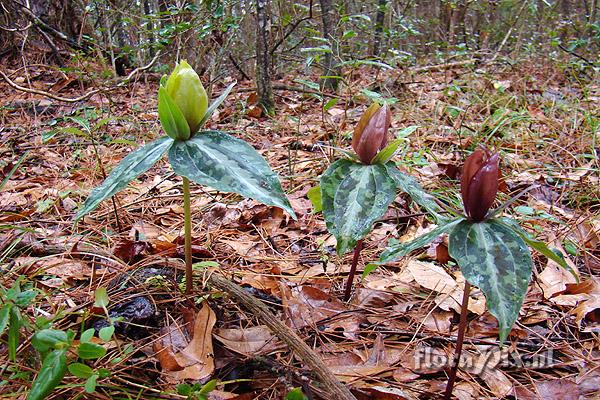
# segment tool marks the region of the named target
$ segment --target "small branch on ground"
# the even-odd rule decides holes
[[[57,101],[72,103],[83,101],[88,99],[94,95],[101,92],[106,93],[125,86],[138,74],[152,67],[162,53],[157,53],[153,59],[147,65],[135,69],[126,77],[120,82],[112,87],[95,89],[75,98],[70,98],[62,97],[46,91],[24,87],[19,85],[13,81],[0,69],[0,76],[12,87],[17,90],[28,93],[33,94],[41,95]]]
[[[338,380],[322,361],[317,353],[306,344],[295,332],[269,311],[265,304],[245,292],[243,288],[218,274],[214,273],[207,277],[207,284],[227,293],[240,304],[254,315],[260,322],[265,324],[279,338],[286,343],[295,356],[308,367],[312,370],[322,384],[320,388],[330,399],[343,400],[357,400],[347,387]],[[39,254],[58,254],[71,252],[70,247],[67,243],[56,243],[50,244],[46,241],[39,241],[30,236],[25,236],[23,242],[30,250]],[[113,258],[111,254],[101,249],[86,245],[84,253],[79,249],[78,254],[84,254],[88,256],[105,258]]]
[[[213,273],[208,278],[208,284],[218,289],[226,292],[245,308],[271,329],[275,335],[285,342],[297,357],[311,369],[323,384],[322,390],[326,392],[331,399],[342,400],[357,400],[346,386],[342,384],[321,360],[317,353],[306,344],[297,334],[271,313],[265,305],[257,299],[246,293],[243,288],[220,275]]]

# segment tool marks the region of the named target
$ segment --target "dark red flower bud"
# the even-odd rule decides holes
[[[387,133],[391,123],[391,113],[387,104],[380,106],[375,102],[364,113],[354,131],[352,141],[352,146],[361,161],[365,164],[370,164],[377,153],[387,145]]]
[[[465,212],[468,217],[477,222],[484,220],[487,213],[494,201],[498,190],[499,172],[499,154],[491,152],[484,148],[480,148],[471,154],[467,159],[464,165],[461,181],[461,191]]]

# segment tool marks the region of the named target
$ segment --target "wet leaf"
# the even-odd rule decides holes
[[[27,400],[42,400],[60,383],[67,370],[66,349],[62,349],[58,350],[54,350],[45,357],[38,374],[33,382],[31,389],[27,396]]]
[[[480,222],[462,221],[453,229],[449,236],[449,253],[458,263],[465,278],[472,284],[480,288],[485,294],[490,312],[498,319],[499,325],[500,342],[505,340],[518,316],[531,278],[532,268],[531,254],[525,242],[511,229],[500,222],[494,219]]]
[[[394,181],[389,177],[385,167],[381,165],[362,165],[343,159],[333,163],[321,177],[321,190],[323,213],[328,229],[337,239],[337,251],[340,256],[355,247],[357,241],[364,238],[372,229],[373,225],[386,211],[396,195]]]
[[[111,172],[104,182],[99,186],[92,190],[90,195],[75,217],[75,221],[79,221],[82,217],[92,211],[104,200],[112,196],[125,187],[134,179],[152,167],[162,156],[173,143],[172,139],[168,137],[164,137],[145,145],[137,149],[125,157],[121,161]]]
[[[173,168],[177,174],[184,176],[199,184],[208,186],[221,191],[232,192],[254,199],[268,205],[276,206],[286,210],[294,219],[296,217],[276,175],[265,161],[255,149],[244,141],[219,131],[201,131],[188,141],[176,141],[169,151],[169,159]]]

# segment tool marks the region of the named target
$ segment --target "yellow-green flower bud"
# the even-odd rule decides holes
[[[162,80],[159,90],[159,117],[162,125],[167,134],[174,139],[179,140],[187,140],[197,132],[200,127],[200,123],[206,113],[208,106],[208,99],[204,88],[198,75],[186,61],[181,61],[176,67],[166,81]]]

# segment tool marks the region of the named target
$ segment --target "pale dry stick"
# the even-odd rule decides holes
[[[161,55],[161,53],[157,53],[155,57],[147,65],[135,69],[126,77],[120,82],[114,86],[107,88],[94,89],[76,98],[69,98],[63,97],[41,90],[24,87],[19,85],[13,81],[0,69],[0,75],[9,85],[15,89],[26,93],[35,94],[47,97],[54,100],[69,103],[73,103],[89,99],[92,96],[98,93],[103,92],[103,93],[111,91],[124,86],[137,74],[151,68]]]
[[[439,64],[420,67],[412,69],[411,72],[417,73],[430,72],[437,72],[455,68],[463,67],[475,63],[480,60],[474,58],[465,60],[447,63],[443,64]]]
[[[218,274],[214,273],[207,276],[207,283],[216,288],[226,292],[267,326],[273,333],[289,346],[296,356],[310,368],[323,384],[322,390],[326,392],[331,399],[340,400],[357,400],[347,387],[341,383],[329,369],[324,364],[316,352],[312,349],[293,331],[280,320],[272,314],[262,302],[246,293],[243,288]]]

